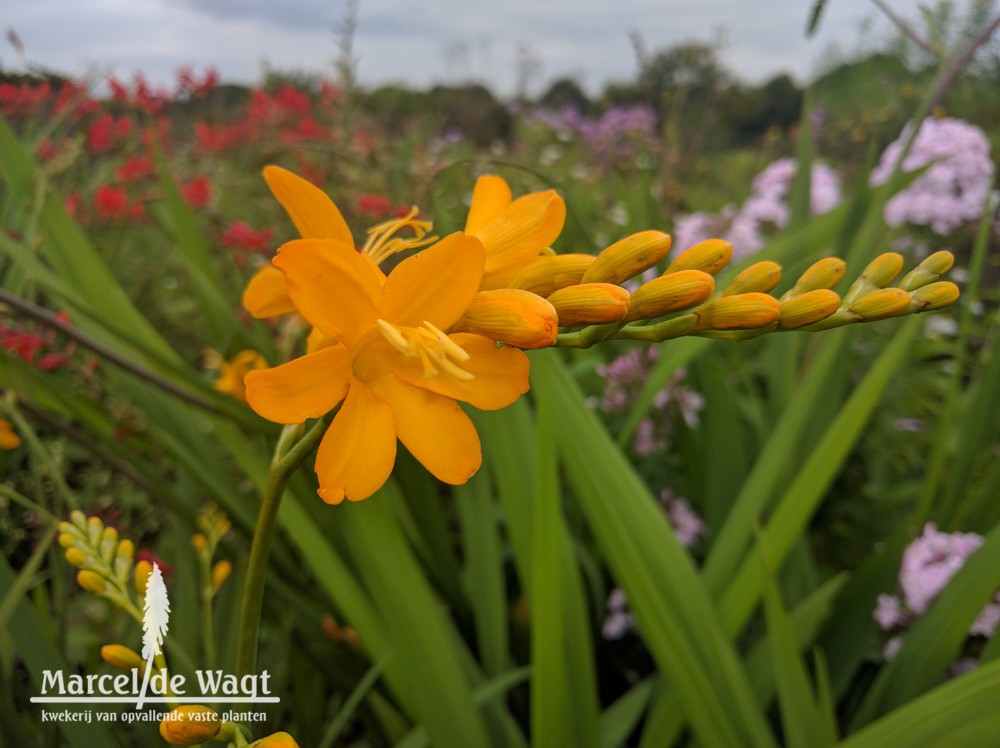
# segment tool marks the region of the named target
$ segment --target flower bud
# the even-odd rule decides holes
[[[207,539],[205,535],[199,532],[194,534],[191,541],[194,549],[199,552],[204,551],[207,547]]]
[[[87,518],[81,510],[73,510],[70,515],[71,522],[79,531],[85,534],[87,533],[88,525]]]
[[[560,326],[572,327],[581,325],[606,324],[621,321],[629,312],[629,293],[620,286],[603,283],[585,283],[566,287],[556,291],[547,298],[557,311]]]
[[[669,235],[659,231],[650,230],[640,232],[621,239],[602,251],[584,273],[580,283],[602,283],[619,284],[638,275],[653,266],[668,254],[672,241]]]
[[[58,544],[64,548],[70,548],[75,546],[78,540],[77,536],[69,532],[66,532],[62,527],[68,524],[64,522],[60,524],[60,529],[61,531],[58,537]]]
[[[772,297],[761,293],[748,293],[735,296],[721,297],[696,310],[693,314],[697,317],[696,330],[728,330],[753,329],[766,326],[776,321],[780,312],[779,302]]]
[[[66,550],[65,555],[67,561],[73,566],[80,568],[85,568],[88,564],[88,554],[82,549],[78,547],[71,547]]]
[[[867,284],[881,288],[885,287],[901,273],[904,262],[902,255],[894,252],[887,252],[876,257],[866,268],[861,277]]]
[[[875,321],[905,314],[910,306],[910,294],[898,288],[886,288],[873,291],[854,301],[848,308],[850,312],[865,321]]]
[[[278,732],[249,744],[248,748],[300,748],[295,741],[287,732]]]
[[[99,547],[100,556],[109,564],[113,560],[118,543],[118,531],[113,527],[106,527],[103,531]]]
[[[559,324],[557,312],[550,302],[534,294],[518,289],[499,289],[477,293],[464,315],[453,327],[453,331],[479,334],[518,348],[533,349],[548,347],[555,343]]]
[[[595,260],[594,255],[582,254],[565,254],[541,257],[530,264],[511,282],[511,288],[525,290],[546,298],[557,290],[572,285],[579,284],[585,271]]]
[[[950,281],[938,281],[921,287],[910,294],[913,311],[921,312],[939,309],[954,303],[959,298],[960,292],[958,286]]]
[[[101,521],[98,517],[90,517],[87,521],[87,527],[86,532],[88,540],[90,546],[94,547],[99,545],[104,529],[103,523]]]
[[[771,261],[762,261],[749,266],[738,274],[722,293],[722,296],[730,296],[744,293],[757,292],[766,293],[774,288],[781,281],[782,269],[780,265]]]
[[[205,706],[199,705],[187,705],[178,707],[166,715],[160,724],[160,735],[167,743],[177,746],[193,746],[214,738],[219,733],[221,726],[221,720],[215,711]]]
[[[232,570],[232,564],[227,560],[221,560],[213,566],[211,573],[211,586],[213,590],[217,590],[231,574]]]
[[[654,318],[693,307],[706,301],[714,291],[714,277],[699,270],[685,270],[663,275],[644,284],[631,295],[628,321]]]
[[[781,302],[779,324],[782,329],[793,330],[825,319],[834,313],[840,306],[840,297],[834,292],[827,289],[814,289]]]
[[[899,287],[907,291],[913,291],[936,280],[943,274],[949,271],[954,264],[954,256],[948,250],[941,250],[932,254],[926,258],[900,281]]]
[[[116,644],[102,646],[100,650],[100,654],[103,660],[117,668],[128,671],[134,669],[143,670],[145,663],[141,656],[133,650],[122,645]]]
[[[834,257],[828,257],[818,261],[808,268],[800,277],[793,288],[787,294],[789,298],[819,289],[832,289],[843,277],[846,271],[846,264],[842,259]]]
[[[88,569],[83,569],[77,573],[77,581],[81,588],[98,595],[102,594],[106,590],[107,584],[106,579],[95,572]]]
[[[732,243],[719,239],[709,239],[694,245],[675,258],[666,270],[665,274],[691,269],[702,271],[713,276],[728,264],[732,256]]]
[[[137,594],[142,598],[145,594],[149,575],[152,573],[152,564],[145,560],[141,560],[135,565],[134,572],[134,587]]]

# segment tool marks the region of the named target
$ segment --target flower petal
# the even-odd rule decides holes
[[[303,238],[335,239],[354,247],[354,239],[340,211],[325,192],[304,179],[284,169],[273,165],[265,167],[263,175],[276,199],[281,203]]]
[[[351,346],[365,330],[373,327],[381,314],[378,310],[378,300],[381,295],[381,286],[371,264],[352,247],[334,240],[303,239],[290,242],[282,246],[273,262],[285,275],[288,293],[299,312],[307,321],[331,337],[340,339]]]
[[[479,438],[471,421],[454,400],[406,383],[390,372],[372,381],[372,391],[391,406],[397,434],[400,440],[420,463],[439,480],[454,485],[464,484],[480,467],[482,460]]]
[[[478,178],[474,188],[470,207],[465,228],[466,233],[474,233],[483,228],[512,203],[512,192],[504,179],[495,175],[485,175]]]
[[[514,201],[488,224],[474,233],[482,241],[486,251],[486,264],[483,282],[481,288],[485,290],[508,286],[517,274],[545,248],[549,247],[559,235],[565,222],[566,208],[563,200],[553,189],[523,196]]]
[[[396,374],[403,380],[411,384],[454,399],[466,402],[481,410],[497,410],[511,404],[529,389],[529,379],[530,361],[523,351],[507,346],[497,349],[496,342],[484,336],[464,333],[456,333],[448,337],[470,355],[469,360],[460,364],[461,368],[474,376],[472,380],[462,380],[443,374],[433,377],[425,377],[419,361],[400,357],[402,364],[396,363]]]
[[[385,283],[381,308],[386,320],[395,324],[416,327],[427,321],[442,329],[450,327],[466,310],[476,293],[482,278],[485,256],[481,242],[472,236],[457,232],[401,262],[389,275]]]
[[[351,377],[351,355],[343,345],[333,345],[273,368],[253,371],[247,374],[245,380],[247,401],[258,414],[274,422],[288,424],[302,423],[308,418],[319,418],[331,410],[345,397]]]
[[[388,404],[375,396],[366,384],[353,379],[346,400],[324,436],[318,449],[315,467],[320,486],[318,493],[323,500],[336,505],[345,499],[356,501],[369,497],[383,485],[391,473],[396,453],[396,436],[393,412]]]
[[[295,307],[287,293],[284,274],[273,266],[267,265],[251,278],[246,288],[242,299],[244,308],[253,316],[258,319],[274,317],[292,313],[296,311]]]

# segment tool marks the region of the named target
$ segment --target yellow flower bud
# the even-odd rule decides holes
[[[691,269],[702,271],[713,276],[728,264],[732,256],[732,244],[720,239],[708,239],[692,246],[673,260],[666,270],[665,274]]]
[[[878,256],[868,265],[862,275],[862,279],[868,284],[881,288],[886,286],[899,275],[905,262],[901,254],[893,252],[888,252]]]
[[[808,268],[800,277],[788,295],[790,297],[821,289],[831,289],[842,279],[846,271],[846,264],[842,259],[834,257],[828,257],[818,261]]]
[[[766,326],[776,321],[780,312],[779,302],[772,297],[761,293],[748,293],[735,296],[719,297],[692,313],[697,317],[696,330],[728,330],[753,329]]]
[[[207,547],[207,540],[205,535],[201,533],[195,533],[192,537],[192,545],[196,551],[204,551]]]
[[[66,550],[65,555],[67,561],[73,566],[80,568],[85,568],[88,564],[88,554],[82,549],[78,547],[71,547]]]
[[[77,536],[69,532],[62,531],[58,537],[58,544],[64,548],[70,548],[75,546],[78,540]],[[60,527],[61,531],[63,526],[68,523],[61,523]]]
[[[249,744],[248,748],[300,748],[295,741],[287,732],[278,732]]]
[[[602,251],[584,273],[580,283],[602,283],[619,284],[638,275],[653,266],[668,254],[672,241],[669,235],[659,231],[650,230],[640,232],[621,239]]]
[[[232,564],[226,560],[221,560],[214,565],[211,571],[211,586],[213,590],[217,590],[231,574],[232,570]]]
[[[749,266],[738,274],[722,293],[722,296],[730,296],[744,293],[757,292],[766,293],[774,288],[781,281],[782,269],[780,265],[771,261],[762,261]]]
[[[558,315],[551,303],[535,294],[517,289],[499,289],[477,293],[463,317],[453,326],[453,331],[479,334],[515,347],[526,349],[544,348],[554,344],[558,333]]]
[[[21,438],[13,429],[9,421],[0,417],[0,449],[11,450],[18,448],[21,444]]]
[[[77,573],[77,581],[80,587],[95,594],[101,594],[106,590],[107,582],[104,577],[88,569],[83,569]]]
[[[584,272],[595,260],[594,255],[582,254],[565,254],[541,257],[530,264],[511,283],[510,287],[529,291],[545,298],[559,289],[580,283]]]
[[[131,563],[134,556],[134,543],[128,539],[123,539],[118,545],[116,551],[116,556],[117,558]]]
[[[135,565],[134,572],[134,587],[137,594],[141,597],[145,595],[149,575],[152,573],[152,564],[145,560],[141,560]]]
[[[939,309],[954,303],[961,295],[957,285],[948,281],[938,281],[924,286],[914,291],[910,295],[914,311],[921,312]]]
[[[621,320],[627,315],[629,308],[629,293],[620,286],[603,283],[585,283],[566,287],[556,291],[547,298],[557,311],[560,326],[571,326],[614,323]]]
[[[907,291],[913,291],[938,279],[941,275],[950,270],[954,263],[954,256],[948,250],[940,250],[926,258],[900,281],[899,287]]]
[[[834,292],[827,289],[815,289],[783,301],[780,306],[780,327],[784,329],[793,330],[825,319],[834,313],[840,306],[840,297]]]
[[[117,529],[113,527],[106,527],[103,532],[99,547],[101,556],[106,562],[110,563],[114,557],[117,548],[119,535]]]
[[[213,738],[219,733],[221,726],[221,720],[215,711],[205,706],[199,705],[187,705],[178,707],[166,715],[160,724],[160,735],[167,743],[177,746],[193,746]]]
[[[686,270],[663,275],[644,284],[631,295],[629,312],[627,320],[651,319],[695,306],[704,302],[710,297],[714,289],[714,277],[699,270]]]
[[[87,533],[88,523],[87,518],[81,510],[73,510],[70,515],[71,522],[80,532]]]
[[[98,517],[90,517],[87,521],[87,530],[86,530],[89,543],[92,546],[97,546],[100,542],[104,529],[103,523],[101,521]]]
[[[853,302],[848,308],[851,313],[866,321],[875,321],[905,314],[908,310],[910,303],[910,294],[898,288],[887,288],[870,292]]]
[[[117,668],[128,671],[136,668],[142,671],[145,665],[144,661],[140,655],[130,648],[117,644],[106,645],[101,647],[100,654],[103,660]]]

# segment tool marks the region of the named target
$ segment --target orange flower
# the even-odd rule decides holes
[[[0,449],[11,450],[16,449],[21,443],[20,437],[13,431],[10,423],[5,419],[0,418]]]
[[[321,497],[329,503],[366,498],[379,489],[388,478],[394,464],[397,438],[434,476],[449,484],[463,484],[481,465],[480,442],[473,425],[456,400],[487,410],[503,408],[527,391],[529,363],[524,353],[511,347],[497,348],[493,341],[479,334],[445,332],[464,314],[480,286],[486,261],[481,241],[458,232],[401,262],[386,279],[369,257],[356,252],[353,245],[332,238],[295,240],[283,246],[273,263],[283,276],[291,304],[323,337],[305,356],[271,369],[250,372],[246,378],[248,404],[263,417],[279,423],[292,424],[319,417],[343,403],[320,444],[315,464]]]

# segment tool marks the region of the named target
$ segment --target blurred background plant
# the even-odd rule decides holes
[[[172,90],[154,90],[141,78],[108,81],[101,89],[50,71],[0,77],[0,384],[0,528],[5,560],[0,567],[0,732],[20,745],[162,745],[150,726],[41,724],[31,703],[43,669],[106,672],[101,645],[135,641],[135,627],[106,600],[80,590],[57,542],[57,524],[77,509],[150,550],[166,578],[174,611],[167,648],[178,671],[235,661],[238,604],[259,496],[278,431],[242,404],[236,367],[284,361],[305,334],[301,321],[261,322],[243,313],[239,297],[247,279],[295,232],[258,174],[275,162],[328,189],[354,232],[420,205],[440,236],[463,225],[474,175],[501,172],[517,194],[555,186],[570,211],[556,252],[593,252],[627,233],[653,228],[671,232],[676,252],[710,235],[725,235],[745,257],[782,263],[785,289],[808,265],[829,254],[847,259],[849,280],[886,248],[905,254],[908,268],[943,246],[954,251],[963,299],[944,313],[815,335],[791,334],[739,343],[694,338],[635,348],[623,343],[533,355],[533,396],[499,413],[476,414],[486,465],[468,485],[445,491],[404,454],[390,483],[371,501],[333,508],[318,502],[309,470],[291,480],[269,566],[258,662],[283,700],[254,735],[286,730],[302,745],[834,745],[982,745],[994,739],[1000,720],[992,697],[1000,683],[997,638],[984,636],[1000,584],[998,279],[995,181],[1000,112],[994,6],[944,3],[900,23],[898,34],[840,51],[804,90],[785,75],[755,87],[740,82],[718,62],[717,39],[654,51],[635,35],[637,74],[591,98],[573,80],[557,80],[536,100],[500,101],[483,85],[365,90],[352,78],[348,38],[336,76],[271,71],[257,88],[225,84],[211,71],[181,71]]]

